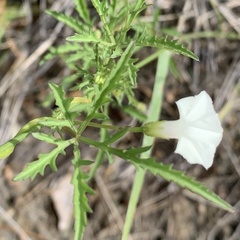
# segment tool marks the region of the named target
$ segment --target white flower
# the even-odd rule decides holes
[[[173,138],[174,139],[178,139],[178,143],[175,152],[183,156],[189,163],[193,164],[197,163],[203,165],[207,170],[212,165],[215,152],[222,138],[223,131],[218,115],[215,111],[210,97],[204,90],[201,93],[193,97],[186,97],[176,102],[179,111],[180,119],[173,121],[165,121],[143,124],[143,130],[146,135],[164,138],[167,139]]]

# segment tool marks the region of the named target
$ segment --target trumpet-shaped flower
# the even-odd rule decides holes
[[[207,170],[212,165],[215,152],[222,138],[223,130],[217,113],[215,112],[211,98],[204,90],[201,93],[195,96],[181,99],[176,102],[179,111],[180,119],[173,121],[162,121],[143,124],[143,131],[146,135],[168,139],[178,139],[177,146],[175,152],[183,156],[189,163],[193,164],[197,163],[203,165]]]

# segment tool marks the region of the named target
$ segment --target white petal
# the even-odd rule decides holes
[[[182,99],[181,99],[177,101],[176,102],[179,112],[180,116],[180,118],[185,117],[189,112],[190,111],[191,111],[194,99],[194,97],[187,97]]]
[[[205,116],[209,113],[215,112],[213,106],[212,101],[209,95],[204,91],[193,97],[188,97],[181,99],[175,103],[177,104],[179,110],[180,118],[183,118],[188,121],[195,121]]]
[[[216,148],[215,145],[206,143],[207,142],[195,142],[194,140],[187,138],[184,137],[179,140],[175,153],[179,153],[181,155],[191,164],[200,164],[204,166],[207,169],[212,165],[215,152]]]
[[[216,149],[222,138],[223,130],[218,116],[214,109],[212,101],[209,95],[204,91],[193,97],[186,97],[176,102],[179,110],[180,119],[172,121],[164,121],[162,122],[145,124],[145,133],[151,136],[159,136],[165,138],[165,139],[174,138],[178,139],[178,143],[175,152],[180,154],[190,163],[197,163],[203,165],[207,170],[212,165],[214,156]]]

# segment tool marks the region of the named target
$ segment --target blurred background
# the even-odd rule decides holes
[[[213,166],[207,171],[200,166],[188,164],[182,157],[173,153],[176,145],[175,141],[156,140],[153,153],[158,162],[173,164],[173,168],[185,171],[187,175],[195,178],[235,207],[237,213],[231,214],[221,210],[194,194],[160,178],[147,174],[137,210],[130,240],[240,240],[240,234],[240,176],[240,25],[240,0],[149,0],[145,2],[150,5],[141,15],[141,21],[147,25],[156,22],[156,35],[167,35],[180,41],[200,58],[200,63],[179,55],[173,55],[165,88],[161,119],[178,119],[178,114],[175,101],[183,97],[197,94],[205,89],[213,99],[216,110],[220,116],[224,130],[223,140],[217,150]],[[52,106],[44,107],[42,103],[50,94],[48,82],[60,83],[63,78],[71,74],[64,61],[57,57],[40,66],[39,63],[50,48],[64,42],[67,36],[74,35],[70,29],[44,13],[47,8],[77,17],[73,0],[0,0],[0,143],[2,144],[15,135],[22,125],[35,118],[50,115]],[[58,159],[58,173],[52,173],[48,168],[44,177],[39,176],[33,181],[12,182],[12,178],[23,169],[26,164],[37,158],[37,154],[51,150],[50,146],[29,137],[20,144],[9,158],[0,161],[0,240],[56,240],[73,239],[72,187],[70,183],[72,171],[71,164],[72,157],[70,153]],[[107,161],[100,167],[91,185],[97,194],[88,196],[93,213],[89,215],[89,220],[84,236],[84,240],[113,240],[120,239],[134,175],[136,169],[121,159],[117,159],[110,166]],[[135,90],[135,97],[147,108],[151,97],[156,68],[155,60],[138,71],[138,84]],[[140,146],[142,135],[131,133],[118,145],[122,147]],[[114,122],[126,125],[131,122],[131,118],[113,107],[110,112]],[[94,148],[88,149],[83,146],[81,150],[84,158],[93,160],[96,153]],[[136,54],[136,58],[141,60],[153,53],[153,49],[145,48]],[[85,134],[94,138],[98,135],[89,128]],[[93,9],[89,0],[89,8]]]

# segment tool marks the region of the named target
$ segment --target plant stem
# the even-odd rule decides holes
[[[93,122],[89,122],[88,125],[90,127],[92,127],[104,129],[108,129],[118,131],[122,130],[127,128],[128,130],[128,132],[143,132],[142,127],[138,127],[124,126],[117,126],[105,124],[95,123]],[[77,121],[78,124],[80,124],[84,122],[85,121]]]
[[[98,153],[95,160],[94,164],[90,171],[88,175],[88,178],[86,180],[87,182],[91,180],[95,175],[96,172],[98,168],[101,164],[103,160],[104,155],[105,153],[100,149],[98,149]],[[100,142],[102,142],[106,139],[107,135],[107,133],[106,129],[101,129],[101,133]]]
[[[170,51],[162,50],[158,57],[158,61],[156,77],[153,92],[152,98],[149,109],[147,122],[149,122],[158,120],[161,108],[163,95],[163,89],[164,85],[168,72],[169,64],[171,55]],[[134,215],[140,195],[144,180],[145,174],[145,170],[139,168],[136,173],[130,198],[127,211],[122,237],[122,240],[127,240],[129,235],[134,217]],[[145,135],[144,137],[142,147],[146,146],[153,145],[154,141],[154,138]],[[151,150],[149,150],[140,155],[143,158],[151,156]]]
[[[136,64],[136,68],[141,68],[146,65],[148,64],[159,57],[159,55],[162,51],[163,50],[159,50],[155,52],[138,63]]]

